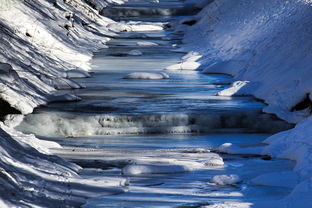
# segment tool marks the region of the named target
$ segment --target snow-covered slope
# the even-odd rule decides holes
[[[56,100],[72,100],[80,99],[71,94],[63,95],[58,93],[56,89],[67,89],[84,87],[70,80],[70,78],[89,76],[87,72],[90,68],[90,61],[92,57],[92,51],[105,47],[105,43],[116,34],[108,29],[108,24],[115,24],[112,20],[98,15],[98,12],[81,0],[38,0],[34,1],[0,0],[0,102],[1,116],[14,112],[20,112],[24,114],[31,113],[35,107]],[[71,207],[81,205],[87,197],[123,192],[123,187],[126,183],[125,179],[103,178],[90,177],[82,178],[78,173],[81,168],[49,154],[49,148],[60,147],[57,143],[42,141],[33,136],[20,133],[10,128],[21,118],[15,117],[15,121],[7,117],[6,124],[0,123],[0,207],[55,207]]]
[[[7,102],[13,107],[24,114],[31,113],[34,107],[55,99],[78,99],[73,96],[50,96],[55,89],[78,88],[83,87],[67,78],[74,76],[86,76],[85,70],[90,69],[89,61],[92,56],[92,51],[102,47],[109,38],[104,36],[114,35],[114,33],[107,30],[105,27],[113,21],[98,15],[96,11],[81,1],[77,0],[63,1],[44,0],[36,1],[30,1],[0,0],[0,30],[1,34],[0,45],[0,70],[2,75],[0,78],[1,90],[0,95],[1,99]]]
[[[190,51],[188,55],[184,57],[181,64],[192,66],[192,70],[201,70],[205,73],[224,73],[233,75],[237,81],[229,88],[219,92],[219,96],[252,95],[263,100],[268,104],[264,111],[275,114],[281,118],[297,125],[294,129],[274,135],[265,141],[269,144],[263,153],[278,157],[291,159],[297,162],[295,170],[299,177],[301,182],[288,197],[277,202],[268,201],[258,207],[312,207],[312,202],[311,198],[312,190],[311,176],[312,138],[311,128],[312,124],[311,113],[312,54],[310,53],[312,46],[311,31],[312,12],[312,0],[293,0],[289,1],[283,0],[216,0],[204,8],[201,13],[192,19],[198,21],[195,25],[179,27],[178,30],[188,30],[185,41],[184,51]],[[279,180],[281,176],[276,176],[275,180]]]
[[[265,100],[268,106],[264,111],[276,114],[287,121],[297,123],[309,114],[308,110],[290,112],[296,104],[305,99],[307,95],[311,92],[310,78],[311,74],[311,62],[312,56],[309,52],[312,46],[311,31],[310,23],[312,19],[310,11],[312,7],[311,1],[305,0],[283,1],[285,0],[240,0],[236,1],[224,0],[215,0],[198,15],[200,21],[190,29],[186,37],[187,49],[198,52],[204,57],[197,60],[202,66],[197,67],[205,72],[215,72],[233,74],[238,81],[249,81],[247,85],[242,86],[235,94],[252,94],[261,99]]]

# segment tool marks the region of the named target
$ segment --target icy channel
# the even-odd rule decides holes
[[[16,128],[24,132],[35,134],[43,139],[56,141],[64,147],[50,151],[83,167],[81,174],[85,176],[94,175],[122,180],[127,187],[125,193],[89,199],[83,208],[100,207],[104,208],[125,207],[218,207],[218,202],[223,207],[249,207],[258,202],[273,199],[280,199],[291,192],[291,184],[287,186],[261,184],[261,175],[271,176],[278,172],[291,170],[294,164],[290,161],[274,159],[253,154],[223,154],[217,151],[219,146],[232,143],[236,150],[256,148],[259,153],[264,146],[260,143],[272,133],[290,128],[290,125],[262,112],[264,104],[255,100],[251,97],[221,97],[216,94],[226,88],[233,82],[231,77],[219,74],[203,74],[198,71],[166,71],[167,79],[123,79],[128,75],[134,73],[162,74],[166,67],[179,63],[184,54],[174,52],[181,42],[182,34],[176,33],[171,29],[163,30],[169,22],[180,22],[182,17],[171,17],[184,12],[183,1],[162,1],[158,8],[149,9],[158,5],[150,2],[130,1],[125,5],[116,5],[101,12],[125,22],[111,27],[124,26],[126,30],[108,44],[109,48],[96,52],[94,56],[91,78],[74,80],[86,88],[68,92],[72,93],[81,98],[81,102],[63,103],[54,103],[36,110],[33,114],[27,116]],[[134,32],[125,25],[126,21],[136,20]],[[130,55],[134,51],[141,51],[139,56]],[[145,26],[141,28],[138,21],[144,21]],[[195,10],[191,9],[185,14],[193,14]],[[154,28],[145,32],[142,28]],[[135,8],[132,12],[128,13],[129,8]]]

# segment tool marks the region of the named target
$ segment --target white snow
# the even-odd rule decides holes
[[[184,56],[182,57],[181,62],[182,63],[172,65],[167,67],[166,70],[188,70],[192,71],[194,70],[198,70],[201,64],[198,62],[196,61],[202,57],[199,53],[192,51],[190,52],[189,52]]]
[[[251,203],[237,202],[225,202],[223,203],[216,203],[212,205],[204,206],[201,208],[250,208],[255,206]]]
[[[115,34],[107,29],[107,25],[113,23],[113,21],[104,17],[99,16],[96,11],[84,3],[76,0],[60,2],[55,6],[52,1],[42,0],[38,2],[26,2],[1,0],[0,2],[2,6],[0,14],[1,26],[0,50],[5,52],[0,54],[0,62],[1,74],[8,74],[5,76],[1,76],[0,81],[1,88],[0,97],[22,113],[27,114],[32,112],[33,108],[48,102],[51,94],[57,89],[81,88],[81,86],[67,78],[82,77],[90,76],[85,71],[90,69],[91,52],[104,46],[103,44],[110,39],[90,32],[91,29],[104,35],[114,36]]]
[[[188,27],[185,41],[184,50],[196,52],[203,57],[196,61],[200,63],[200,68],[207,72],[232,74],[237,81],[247,81],[250,83],[243,87],[244,94],[251,94],[265,101],[269,105],[264,111],[277,114],[279,117],[288,121],[297,123],[310,114],[304,113],[290,112],[290,109],[298,103],[311,91],[309,74],[312,73],[309,66],[311,58],[305,51],[309,50],[312,43],[305,34],[309,33],[309,27],[304,26],[310,21],[310,12],[311,4],[303,0],[293,1],[268,0],[260,1],[248,1],[240,0],[235,2],[228,0],[216,0],[211,4],[204,8],[197,17],[200,19],[196,25]],[[241,93],[241,89],[232,93]]]
[[[240,90],[246,85],[250,82],[248,81],[235,81],[232,85],[232,86],[217,93],[217,95],[222,96],[232,96],[237,95]],[[241,93],[240,94],[241,96]]]
[[[265,142],[270,145],[263,147],[248,147],[242,148],[233,144],[225,144],[218,147],[219,151],[236,154],[268,154],[275,157],[291,159],[296,161],[296,167],[293,173],[281,173],[281,181],[285,182],[284,186],[290,187],[299,183],[290,195],[281,200],[265,202],[253,205],[251,207],[311,207],[312,200],[307,197],[312,195],[312,172],[310,159],[312,155],[311,141],[312,135],[311,127],[312,123],[310,110],[307,105],[306,109],[291,111],[291,109],[307,97],[311,97],[311,64],[312,56],[309,52],[312,45],[312,40],[308,37],[312,30],[307,26],[311,20],[311,1],[301,0],[296,1],[266,0],[257,1],[251,0],[239,0],[235,1],[227,0],[216,0],[204,8],[195,18],[199,20],[193,27],[178,27],[177,30],[186,30],[184,44],[179,51],[189,51],[202,56],[195,61],[199,64],[198,69],[202,69],[203,73],[223,73],[232,75],[236,81],[230,87],[219,92],[219,96],[253,95],[268,104],[262,111],[275,114],[282,119],[297,124],[295,128],[269,137]],[[258,176],[254,181],[260,184],[278,186],[283,184],[277,182],[278,174]],[[229,204],[218,204],[207,207],[236,207]],[[178,65],[171,68],[176,69],[182,68]]]
[[[199,68],[200,64],[197,62],[191,61],[187,61],[185,62],[184,62],[177,64],[172,65],[167,67],[166,70],[191,70],[189,71],[197,70]]]
[[[255,204],[227,202],[206,207],[293,207],[308,208],[312,207],[312,166],[311,162],[312,150],[312,121],[310,109],[291,112],[291,109],[308,95],[311,99],[311,37],[311,1],[307,0],[286,1],[282,0],[215,0],[194,18],[199,22],[191,27],[183,25],[175,28],[177,34],[187,30],[183,47],[177,51],[190,51],[178,64],[167,67],[167,70],[201,70],[205,73],[224,73],[233,75],[236,82],[229,88],[217,93],[221,96],[252,95],[265,101],[269,105],[263,110],[298,125],[293,129],[271,136],[265,142],[269,145],[265,147],[247,147],[243,148],[233,144],[224,144],[219,147],[219,151],[235,154],[269,154],[275,157],[285,158],[297,161],[294,172],[281,173],[283,184],[275,181],[279,174],[270,174],[257,177],[251,182],[259,184],[292,187],[298,183],[290,195],[280,200]],[[72,100],[79,99],[75,95],[55,93],[57,89],[68,89],[84,87],[69,79],[87,77],[93,50],[101,49],[110,38],[116,36],[115,32],[162,30],[162,24],[118,23],[101,16],[83,1],[78,0],[64,1],[41,0],[33,1],[16,1],[0,0],[0,74],[0,99],[6,102],[23,114],[30,114],[35,107],[57,100]],[[6,123],[0,123],[0,156],[1,207],[31,206],[44,207],[52,203],[60,203],[67,201],[77,206],[83,202],[86,197],[123,192],[122,186],[126,184],[124,179],[113,180],[109,178],[83,179],[77,174],[80,167],[50,155],[50,148],[61,148],[57,143],[40,140],[32,135],[26,135],[11,129],[21,122],[21,117],[7,117]],[[185,163],[175,162],[171,164],[133,164],[124,169],[125,174],[163,173],[189,170],[190,166]],[[61,121],[67,131],[59,133],[70,135],[77,127],[81,127],[80,121],[88,122],[90,118],[74,120],[74,126],[71,120]],[[222,158],[209,158],[205,161],[191,164],[210,166],[224,165]],[[102,1],[86,0],[101,8],[113,2],[122,4],[123,0],[112,0]],[[165,131],[187,132],[194,127],[187,126],[183,123]],[[59,131],[55,126],[44,126],[45,119],[39,130],[48,133]],[[215,181],[233,183],[235,176],[218,177]],[[93,120],[83,131],[94,131],[94,124],[99,122],[98,118]],[[145,130],[137,129],[125,122],[127,129],[122,132],[136,132]],[[158,46],[155,42],[140,41],[137,46]],[[199,6],[205,5],[207,1],[198,1]],[[14,194],[17,200],[10,200]],[[44,118],[50,122],[52,118]]]
[[[144,54],[139,50],[132,50],[128,52],[128,55],[133,56],[141,56]]]
[[[264,147],[262,146],[243,147],[238,146],[240,145],[229,143],[225,143],[221,145],[216,149],[219,151],[224,153],[233,154],[256,154],[261,155],[263,153]]]
[[[146,79],[153,80],[164,79],[168,79],[169,77],[169,75],[165,73],[159,73],[143,72],[134,72],[132,73],[131,73],[124,77],[124,79]]]
[[[239,176],[237,175],[232,174],[230,175],[216,175],[212,177],[211,182],[216,184],[219,185],[233,185],[238,183],[242,181],[241,180]]]
[[[87,72],[91,67],[90,62],[92,55],[92,51],[105,47],[105,43],[111,39],[105,36],[115,36],[116,34],[108,29],[107,25],[115,22],[109,19],[98,15],[96,11],[82,1],[77,0],[65,1],[40,0],[31,1],[0,0],[0,31],[1,35],[0,42],[0,99],[19,111],[23,114],[30,114],[36,106],[45,104],[50,101],[73,100],[80,100],[74,94],[56,93],[56,89],[68,89],[84,87],[68,78],[81,78],[90,76]],[[38,139],[33,135],[26,135],[13,129],[22,121],[24,115],[7,116],[4,123],[0,122],[0,203],[0,207],[49,207],[57,204],[72,207],[80,206],[89,197],[124,192],[125,179],[94,177],[83,178],[77,174],[81,168],[60,158],[51,155],[50,148],[62,148],[58,143]]]

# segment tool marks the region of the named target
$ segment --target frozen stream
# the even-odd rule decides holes
[[[215,151],[217,147],[225,143],[232,143],[242,147],[262,148],[261,142],[272,133],[289,128],[284,122],[276,120],[271,116],[260,113],[264,105],[250,97],[219,97],[214,95],[219,91],[229,86],[232,81],[231,77],[219,74],[205,74],[195,71],[163,71],[167,66],[178,63],[183,54],[174,52],[177,44],[181,43],[182,36],[168,29],[161,30],[134,32],[121,32],[120,37],[110,41],[108,49],[104,49],[94,54],[92,78],[75,80],[87,88],[74,91],[83,101],[67,103],[54,103],[38,109],[26,118],[17,128],[23,132],[34,133],[45,139],[59,142],[65,148],[52,150],[58,155],[76,163],[85,168],[81,173],[87,177],[96,176],[122,177],[128,179],[128,185],[124,187],[126,193],[89,199],[83,207],[120,207],[203,207],[215,203],[247,202],[252,203],[263,200],[282,198],[290,192],[290,187],[266,186],[255,183],[251,179],[266,173],[292,170],[293,162],[252,155],[238,155],[222,154]],[[128,21],[132,20],[150,22],[155,25],[164,25],[168,22],[178,22],[181,15],[193,14],[192,5],[185,6],[182,1],[166,0],[158,5],[154,3],[132,1],[122,6],[116,6],[102,11],[103,14],[119,20]],[[132,72],[166,73],[170,78],[156,80],[134,79],[122,79]],[[132,51],[141,52],[138,56],[128,55]]]

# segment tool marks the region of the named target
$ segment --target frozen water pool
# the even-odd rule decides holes
[[[250,155],[237,155],[215,154],[212,150],[221,144],[231,142],[243,146],[251,146],[261,141],[269,135],[263,134],[232,134],[218,134],[200,135],[196,134],[178,135],[156,135],[100,137],[72,138],[65,140],[61,138],[54,139],[63,145],[65,149],[54,149],[54,153],[79,164],[86,168],[80,173],[86,175],[93,173],[113,177],[124,177],[128,179],[127,193],[90,199],[84,207],[198,207],[219,202],[246,202],[255,203],[262,200],[279,199],[289,193],[289,188],[259,185],[250,183],[250,179],[262,174],[289,170],[293,167],[293,163],[286,160],[266,160]],[[213,182],[212,177],[221,175],[237,175],[240,179],[237,184],[220,185]],[[148,168],[149,173],[135,174],[139,165]],[[217,163],[221,159],[225,164]]]
[[[292,170],[293,162],[252,155],[237,155],[223,154],[216,151],[218,146],[224,143],[232,143],[242,147],[250,147],[263,148],[261,142],[272,133],[287,129],[289,125],[261,112],[264,104],[250,97],[220,97],[215,94],[225,88],[233,81],[231,77],[220,74],[203,74],[197,71],[163,71],[167,66],[178,63],[183,54],[174,52],[177,44],[181,43],[182,36],[175,34],[170,30],[124,32],[109,43],[109,48],[94,53],[92,76],[88,78],[75,80],[87,88],[73,91],[76,95],[82,98],[81,102],[63,103],[54,103],[38,109],[26,118],[17,128],[23,132],[34,133],[44,139],[58,142],[65,148],[52,150],[54,153],[84,167],[80,174],[127,178],[128,182],[124,189],[128,191],[122,194],[89,199],[83,207],[202,207],[221,202],[236,203],[257,203],[257,201],[281,198],[290,192],[290,188],[251,183],[250,179],[266,173]],[[122,21],[137,20],[151,22],[179,21],[179,17],[170,17],[183,11],[183,1],[161,1],[161,8],[154,3],[132,1],[124,5],[115,6],[106,11],[117,19],[123,14]],[[155,80],[133,79],[122,79],[132,72],[166,73],[170,78]],[[124,12],[139,5],[141,13],[125,18]],[[159,17],[167,4],[172,13]],[[142,53],[134,56],[128,53],[134,50]],[[150,7],[155,8],[152,13],[148,13]]]

